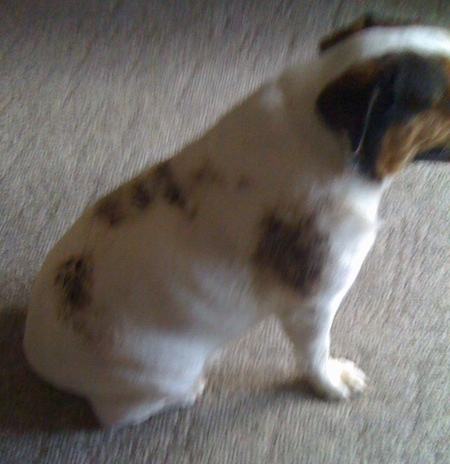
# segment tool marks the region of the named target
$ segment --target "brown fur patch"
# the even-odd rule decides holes
[[[357,33],[363,30],[374,27],[397,27],[418,24],[418,21],[406,21],[374,18],[372,15],[365,15],[358,19],[347,27],[331,34],[321,40],[319,46],[320,51],[324,51],[330,48]]]
[[[192,182],[194,186],[201,184],[223,184],[225,179],[223,175],[212,165],[210,161],[205,160],[201,166],[193,172],[192,177]]]
[[[131,185],[131,203],[135,206],[140,210],[146,209],[153,201],[156,197],[157,193],[157,187],[153,176],[147,176],[136,179]]]
[[[173,205],[186,212],[191,217],[191,213],[188,209],[187,204],[187,196],[185,191],[175,176],[169,161],[166,161],[158,165],[133,179],[109,194],[98,202],[94,208],[94,215],[105,221],[111,226],[115,226],[120,224],[126,219],[135,215],[130,206],[134,206],[137,210],[142,211],[147,209],[157,198],[165,200],[168,204]]]
[[[158,185],[161,188],[162,196],[170,205],[174,205],[183,210],[187,207],[187,199],[180,184],[176,179],[171,166],[170,161],[167,161],[162,163],[155,168],[154,175]]]
[[[71,257],[62,263],[57,270],[55,280],[55,284],[61,291],[63,298],[59,316],[64,320],[70,319],[79,312],[85,309],[91,303],[91,291],[93,284],[93,265],[88,257],[81,255]]]
[[[126,215],[124,207],[122,201],[120,193],[117,191],[115,191],[98,201],[98,202],[94,208],[94,215],[107,222],[110,226],[114,226],[120,224],[124,220]]]
[[[383,139],[380,153],[377,160],[376,169],[377,176],[381,178],[399,171],[410,161],[421,152],[442,146],[450,146],[450,110],[437,107],[423,112],[406,122],[390,127],[387,131]]]
[[[305,215],[297,222],[288,222],[279,218],[274,213],[263,219],[261,224],[262,228],[258,246],[254,256],[254,260],[259,269],[268,270],[275,274],[282,283],[306,296],[312,295],[320,280],[329,249],[328,237],[321,233],[317,228],[315,216],[311,214]]]

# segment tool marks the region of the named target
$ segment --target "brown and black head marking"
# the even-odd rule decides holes
[[[351,67],[339,77],[326,86],[319,96],[317,102],[317,109],[327,125],[333,130],[346,132],[350,139],[354,156],[354,163],[363,174],[374,180],[380,180],[401,170],[408,162],[420,159],[439,159],[445,161],[450,161],[450,151],[445,148],[450,146],[450,61],[449,57],[433,56],[425,56],[411,52],[389,53]]]
[[[314,213],[306,214],[295,221],[291,221],[272,213],[267,216],[262,220],[260,237],[254,257],[254,263],[258,271],[268,271],[275,275],[280,283],[306,297],[311,296],[317,288],[323,273],[329,252],[329,241],[327,236],[318,230]]]

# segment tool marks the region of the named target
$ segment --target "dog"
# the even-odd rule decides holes
[[[167,407],[191,405],[205,388],[204,367],[213,352],[227,342],[237,337],[267,315],[275,313],[293,344],[300,374],[316,394],[329,400],[345,400],[365,389],[365,374],[351,361],[330,357],[330,330],[337,309],[355,279],[377,233],[377,212],[383,192],[395,174],[415,159],[449,159],[444,147],[450,144],[450,33],[445,29],[429,26],[382,23],[366,18],[323,40],[317,58],[287,70],[278,78],[266,84],[221,119],[211,130],[173,157],[145,171],[90,206],[49,253],[32,287],[24,337],[24,350],[33,369],[52,385],[87,398],[102,426],[120,426],[143,421]]]

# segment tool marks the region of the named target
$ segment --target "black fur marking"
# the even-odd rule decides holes
[[[132,211],[129,206],[134,206],[137,210],[142,211],[146,210],[157,198],[165,200],[169,205],[173,205],[187,213],[191,217],[191,213],[188,209],[187,198],[184,190],[176,178],[168,160],[158,165],[144,175],[138,177],[129,183],[106,196],[98,202],[94,209],[94,215],[107,222],[111,226],[115,226],[121,224],[126,219],[132,215]]]
[[[157,183],[161,189],[163,198],[171,205],[177,206],[179,209],[185,210],[187,203],[187,199],[182,188],[175,177],[169,161],[166,161],[157,166],[154,172],[155,178]]]
[[[64,299],[60,312],[60,316],[65,320],[69,319],[81,310],[85,309],[90,304],[91,298],[91,291],[93,283],[93,267],[87,258],[82,256],[78,256],[70,258],[61,264],[57,270],[55,281],[55,285],[59,287],[62,292]]]
[[[180,186],[175,183],[168,183],[164,189],[163,195],[169,204],[175,205],[183,209],[186,205],[186,200],[181,190]]]
[[[120,198],[116,198],[115,196],[109,195],[99,201],[95,209],[95,214],[106,221],[110,226],[114,226],[119,224],[124,220],[125,216],[121,202]]]
[[[192,176],[192,181],[194,185],[202,184],[223,184],[225,181],[224,176],[213,166],[209,160],[205,160],[202,166],[195,170]]]
[[[144,179],[135,183],[132,187],[132,202],[138,209],[143,210],[145,209],[152,203],[156,196],[156,187],[154,184],[153,180],[148,179]]]
[[[312,295],[320,280],[329,249],[328,237],[319,232],[315,223],[314,215],[306,215],[296,223],[285,222],[273,214],[262,220],[262,233],[254,259],[259,268],[265,268],[271,271],[286,285],[306,296]]]

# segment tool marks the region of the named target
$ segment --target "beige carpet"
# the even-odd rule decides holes
[[[206,394],[193,408],[165,413],[138,426],[116,431],[100,431],[84,401],[57,391],[38,380],[28,369],[20,349],[29,283],[49,249],[87,204],[144,166],[168,155],[199,133],[265,79],[280,71],[285,65],[314,53],[318,37],[361,14],[363,6],[390,16],[415,17],[446,26],[450,24],[450,2],[441,0],[318,1],[262,0],[110,0],[0,0],[0,8],[0,338],[0,464],[74,464],[115,463],[196,464],[447,463],[450,455],[449,308],[450,255],[449,248],[450,200],[450,165],[416,165],[400,176],[391,187],[382,205],[383,223],[378,240],[356,284],[345,301],[334,328],[333,352],[355,359],[370,376],[370,387],[366,395],[346,404],[327,404],[309,396],[296,385],[294,361],[286,340],[274,321],[269,321],[220,354],[211,367]]]

